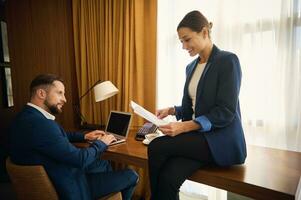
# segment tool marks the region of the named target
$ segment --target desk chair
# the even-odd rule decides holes
[[[6,163],[6,167],[14,189],[15,189],[17,196],[18,200],[38,200],[42,199],[49,200],[57,200],[59,199],[58,195],[45,170],[43,166],[39,165],[29,166],[21,165],[17,165],[12,162],[8,156]],[[113,193],[101,198],[100,200],[122,200],[121,193],[120,192],[116,193]]]

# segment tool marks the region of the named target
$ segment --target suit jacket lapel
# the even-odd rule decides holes
[[[206,75],[209,69],[212,64],[212,63],[214,60],[214,58],[218,52],[219,51],[220,51],[214,44],[212,50],[212,51],[210,55],[206,65],[200,79],[198,83],[197,90],[196,99],[199,99],[203,91],[204,84],[205,78],[206,80]],[[198,105],[197,103],[196,106]]]

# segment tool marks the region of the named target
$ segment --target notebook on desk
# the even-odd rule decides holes
[[[108,119],[106,127],[105,132],[109,134],[113,134],[116,138],[118,140],[113,142],[109,145],[112,145],[120,143],[125,142],[129,132],[132,115],[131,113],[115,111],[111,111]]]

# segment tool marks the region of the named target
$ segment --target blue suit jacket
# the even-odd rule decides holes
[[[106,150],[107,145],[100,141],[96,141],[88,148],[78,149],[69,142],[83,141],[84,137],[82,133],[67,133],[55,121],[48,119],[38,110],[30,106],[25,106],[23,110],[17,115],[10,128],[10,155],[13,162],[20,165],[43,165],[45,169],[56,189],[59,195],[60,199],[92,199],[85,175],[86,170],[95,160],[100,158],[101,153]]]
[[[244,163],[246,156],[246,146],[241,121],[240,107],[238,98],[241,82],[241,70],[239,61],[236,55],[232,53],[220,50],[214,45],[210,56],[198,84],[197,89],[195,111],[195,121],[200,124],[203,128],[199,130],[200,134],[204,134],[214,159],[218,165],[225,166]],[[197,58],[186,67],[186,82],[184,88],[184,92],[181,106],[176,107],[176,113],[177,119],[181,119],[184,121],[191,120],[193,114],[192,105],[192,101],[188,93],[188,88],[191,78],[200,58]]]

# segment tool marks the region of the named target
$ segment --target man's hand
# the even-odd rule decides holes
[[[100,130],[96,130],[92,131],[88,133],[86,133],[84,137],[86,141],[87,140],[92,141],[97,139],[103,136],[104,134],[105,136],[105,132]]]
[[[98,140],[100,140],[106,144],[107,145],[108,145],[114,141],[116,141],[116,138],[111,134],[106,134],[104,135],[99,137]]]
[[[158,128],[166,135],[171,136],[173,137],[182,133],[191,131],[200,129],[201,127],[200,125],[195,122],[191,120],[192,121],[178,122],[172,122],[166,125],[163,125]]]

